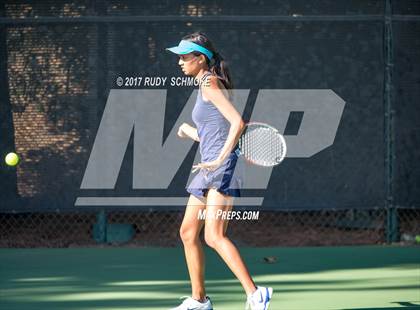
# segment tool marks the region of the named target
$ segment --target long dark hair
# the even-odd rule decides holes
[[[220,53],[217,52],[214,47],[209,38],[204,33],[200,32],[195,32],[185,36],[181,39],[192,42],[204,47],[209,50],[213,53],[213,57],[211,62],[206,55],[199,52],[193,52],[193,54],[197,56],[201,55],[205,55],[206,62],[209,67],[210,72],[220,79],[224,86],[228,90],[234,88],[231,76],[226,62]]]

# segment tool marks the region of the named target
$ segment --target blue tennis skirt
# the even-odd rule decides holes
[[[219,192],[225,195],[236,197],[241,197],[240,190],[243,183],[243,177],[241,168],[238,168],[238,155],[233,151],[229,156],[223,163],[223,164],[213,171],[209,171],[205,169],[200,169],[197,175],[192,180],[185,190],[196,197],[206,197],[207,193],[210,188],[214,188]]]

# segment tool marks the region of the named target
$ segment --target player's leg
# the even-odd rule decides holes
[[[204,282],[205,259],[202,245],[199,236],[201,230],[204,224],[204,220],[200,220],[198,217],[199,210],[204,210],[206,207],[206,198],[200,199],[192,195],[190,195],[182,223],[180,229],[180,235],[184,246],[184,250],[192,287],[192,298],[198,300],[204,300],[206,295],[205,291]]]
[[[239,280],[241,283],[247,295],[247,308],[249,307],[253,310],[267,310],[272,296],[273,290],[271,287],[256,286],[251,277],[235,245],[226,237],[227,219],[217,218],[218,217],[207,216],[205,226],[205,237],[207,244],[216,250]],[[219,210],[228,211],[232,209],[233,203],[233,198],[220,193],[215,189],[210,189],[207,196],[207,214],[211,211],[214,215]]]
[[[209,190],[207,197],[207,214],[205,226],[205,239],[207,244],[216,250],[241,283],[247,295],[252,293],[257,289],[236,247],[226,236],[226,232],[228,220],[215,217],[216,216],[209,216],[209,213],[216,215],[218,210],[221,209],[225,211],[231,210],[233,205],[233,197],[227,196],[220,193],[215,189],[213,188]]]

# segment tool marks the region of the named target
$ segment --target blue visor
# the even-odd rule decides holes
[[[196,51],[200,52],[204,54],[208,57],[209,60],[211,60],[213,56],[213,53],[207,49],[195,43],[189,41],[183,40],[182,39],[178,46],[167,48],[165,49],[177,54],[187,54]]]

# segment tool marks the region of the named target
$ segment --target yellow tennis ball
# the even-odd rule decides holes
[[[17,165],[19,161],[19,157],[16,153],[12,152],[6,155],[5,160],[6,164],[10,166],[15,166]]]

